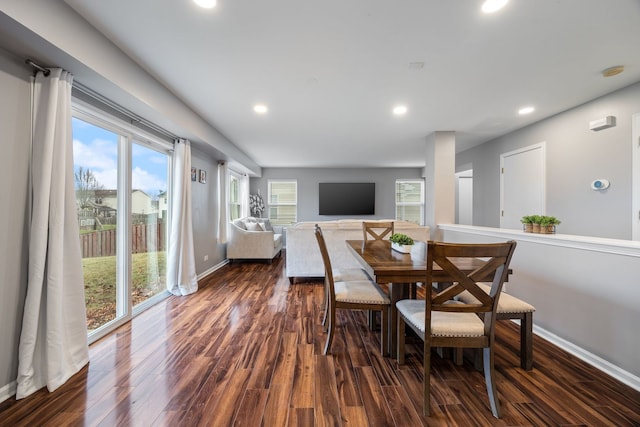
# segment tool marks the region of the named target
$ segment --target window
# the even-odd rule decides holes
[[[268,180],[268,205],[269,219],[273,225],[291,225],[297,221],[297,180],[284,180],[276,181]]]
[[[166,256],[170,194],[168,195],[172,144],[146,133],[74,98],[72,124],[77,215],[79,220],[89,341],[96,340],[168,294],[166,290]]]
[[[396,219],[401,220],[406,220],[420,225],[424,224],[424,180],[396,180],[395,192],[396,208]]]
[[[232,221],[241,217],[242,216],[241,187],[240,176],[235,173],[230,171],[229,176],[229,220]]]

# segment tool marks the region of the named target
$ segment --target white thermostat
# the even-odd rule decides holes
[[[608,180],[604,179],[595,179],[591,184],[591,188],[596,191],[600,190],[604,190],[608,188],[610,184]]]

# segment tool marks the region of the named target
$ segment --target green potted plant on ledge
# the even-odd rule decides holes
[[[555,233],[555,226],[560,224],[562,222],[555,217],[551,216],[543,216],[540,223],[540,233],[543,234],[551,234]]]
[[[527,216],[523,216],[520,221],[524,224],[524,231],[529,232],[543,234],[551,234],[555,233],[555,227],[562,222],[553,216],[537,215],[529,215]]]
[[[410,253],[411,249],[414,244],[414,240],[410,237],[404,234],[400,233],[394,233],[390,238],[392,249],[402,253]]]
[[[524,227],[524,231],[529,233],[533,232],[533,216],[531,215],[526,215],[528,216],[523,216],[520,220]]]
[[[542,220],[543,216],[539,215],[533,215],[531,216],[532,226],[532,232],[535,233],[540,233],[540,227]]]

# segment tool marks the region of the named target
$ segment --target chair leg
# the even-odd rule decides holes
[[[520,351],[521,363],[521,368],[528,371],[532,369],[533,361],[533,335],[532,330],[533,316],[533,312],[527,312],[521,320],[520,331],[521,335],[520,340],[521,347]]]
[[[398,365],[405,365],[405,324],[404,320],[402,316],[398,316],[397,321],[397,354],[396,356]]]
[[[483,351],[484,373],[487,391],[492,413],[496,418],[500,418],[501,414],[496,385],[493,380],[494,376],[494,370],[493,349],[490,347],[485,347]]]
[[[424,387],[423,406],[423,415],[430,416],[430,372],[431,350],[430,343],[427,342],[428,337],[425,337],[424,348],[424,360],[423,364],[424,372],[423,389]]]
[[[389,332],[388,322],[389,312],[389,306],[382,306],[381,315],[381,325],[380,329],[381,337],[381,353],[384,357],[389,355]]]
[[[326,355],[329,353],[333,338],[336,318],[335,307],[333,304],[329,304],[329,313],[330,311],[329,320],[328,333],[323,354]]]
[[[328,285],[325,283],[324,289],[324,293],[322,307],[324,311],[323,316],[322,323],[324,331],[326,332],[327,328],[326,327],[327,315],[328,317],[329,304],[328,299],[329,301],[329,295]]]
[[[464,348],[456,347],[457,348],[453,348],[453,354],[454,362],[457,366],[461,366],[463,363],[464,352]]]
[[[369,325],[370,330],[374,331],[376,328],[376,311],[372,310],[368,310],[367,313],[368,327]]]
[[[409,293],[409,298],[412,299],[417,299],[417,290],[418,284],[416,283],[412,283],[410,284]]]

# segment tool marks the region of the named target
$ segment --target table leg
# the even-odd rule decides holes
[[[390,357],[396,358],[397,354],[397,322],[398,317],[396,303],[398,301],[409,297],[409,292],[410,286],[406,283],[391,283],[389,286],[389,290],[391,305],[391,312],[389,318],[389,353]]]

